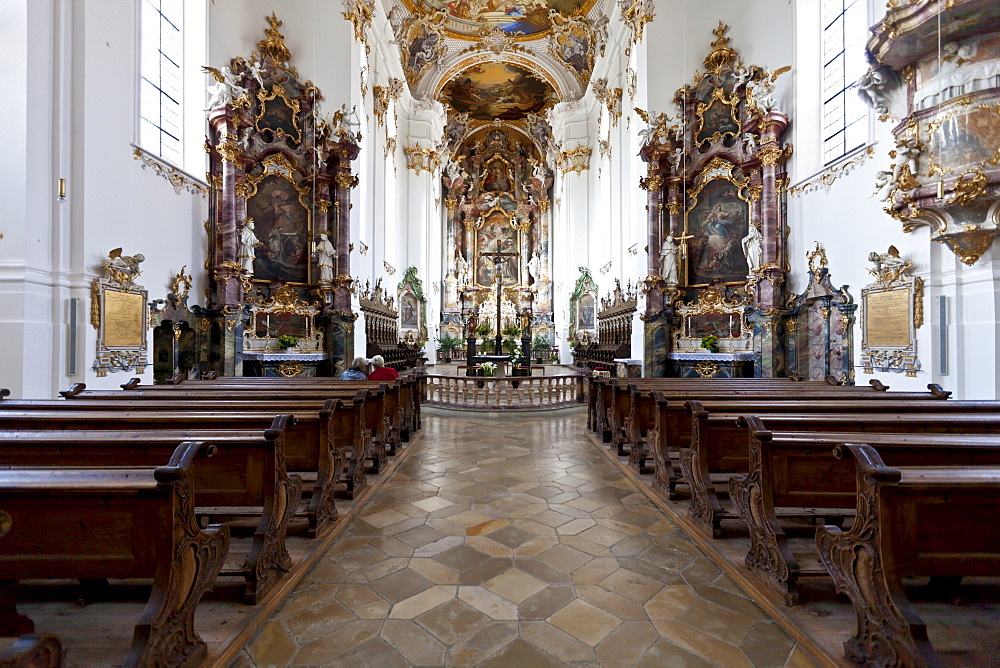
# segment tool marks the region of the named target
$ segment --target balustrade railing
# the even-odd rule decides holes
[[[426,375],[425,379],[425,396],[423,400],[424,405],[459,408],[491,409],[546,408],[576,405],[583,401],[583,376],[573,375],[534,377],[478,377]]]

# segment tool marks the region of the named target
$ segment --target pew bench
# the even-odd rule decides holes
[[[359,433],[364,430],[365,437],[351,440],[346,448],[337,449],[344,461],[371,461],[376,475],[386,463],[388,454],[394,453],[402,446],[400,426],[402,422],[399,385],[382,383],[371,389],[362,389],[338,386],[328,388],[316,387],[301,389],[282,387],[280,392],[273,392],[279,387],[273,384],[269,387],[262,388],[249,384],[230,387],[201,385],[197,382],[119,391],[87,391],[80,383],[61,393],[65,399],[93,401],[155,401],[161,403],[171,401],[191,401],[206,405],[210,402],[251,402],[260,409],[287,410],[291,407],[310,412],[323,406],[327,401],[340,400],[358,412],[363,424],[358,427]],[[359,489],[365,486],[362,468],[355,474],[346,477],[350,497],[354,498],[356,483]],[[321,436],[325,440],[344,442],[337,434],[331,433]],[[356,468],[354,464],[349,464],[352,474]],[[295,450],[291,454],[294,460]]]
[[[776,412],[761,417],[768,428],[780,431],[798,431],[900,433],[1000,434],[1000,402],[911,401],[887,411],[880,411],[879,404],[886,402],[850,402],[845,406],[834,406],[830,401],[827,412],[802,413]],[[765,413],[761,404],[748,404],[739,412],[711,412],[698,401],[689,401],[692,418],[691,446],[681,452],[680,461],[690,492],[689,518],[698,529],[715,538],[722,537],[722,521],[739,518],[730,506],[724,509],[720,500],[728,491],[728,480],[734,474],[747,474],[749,467],[747,436],[740,424],[741,415]],[[720,476],[721,490],[716,487],[716,476]]]
[[[796,383],[786,383],[782,388],[719,390],[703,383],[702,391],[642,390],[630,383],[630,401],[627,408],[630,412],[628,438],[631,442],[628,462],[640,472],[645,472],[647,459],[653,459],[654,487],[670,499],[676,498],[677,483],[687,482],[679,464],[681,451],[690,443],[692,420],[685,400],[696,400],[713,405],[714,409],[729,412],[746,412],[747,402],[786,402],[783,407],[792,411],[801,410],[795,402],[816,411],[840,410],[838,402],[864,402],[881,407],[876,410],[886,410],[905,401],[943,401],[951,394],[931,385],[929,392],[888,392],[878,388],[864,388]],[[759,409],[772,411],[782,409],[782,404],[774,403],[772,408]],[[810,387],[805,392],[798,391],[799,386]]]
[[[194,629],[195,606],[221,570],[229,547],[229,530],[223,525],[201,529],[196,520],[191,473],[199,458],[212,455],[213,446],[202,442],[183,442],[164,465],[156,468],[76,469],[0,469],[0,505],[9,527],[0,545],[0,635],[23,635],[33,632],[33,622],[16,611],[15,587],[20,579],[153,579],[152,592],[134,630],[132,642],[123,664],[127,666],[166,665],[198,665],[207,655],[207,646]]]
[[[169,459],[179,442],[194,439],[211,442],[214,448],[213,456],[199,462],[190,475],[195,495],[196,515],[210,519],[257,518],[246,555],[232,555],[222,574],[241,576],[245,581],[243,599],[248,604],[260,603],[292,565],[286,546],[287,529],[301,494],[301,480],[286,474],[283,435],[291,416],[279,414],[268,429],[255,431],[163,430],[137,431],[103,430],[75,431],[58,430],[0,431],[0,468],[10,469],[44,467],[77,468],[103,468],[155,466]]]
[[[790,517],[826,516],[854,517],[857,491],[853,462],[833,456],[834,447],[859,437],[852,432],[773,432],[765,429],[766,416],[743,416],[740,423],[748,431],[749,473],[729,480],[729,496],[741,520],[747,525],[750,543],[744,564],[749,572],[790,606],[799,602],[798,582],[800,577],[825,576],[827,572],[814,552],[793,553],[783,520]],[[1000,435],[962,434],[892,434],[866,433],[864,437],[891,466],[951,466],[955,464],[1000,466]]]
[[[192,403],[174,406],[156,404],[127,410],[120,404],[105,405],[81,402],[79,406],[63,401],[35,401],[13,402],[0,400],[0,430],[69,430],[84,431],[97,429],[142,431],[159,430],[225,431],[229,430],[268,429],[279,411],[261,410],[259,405],[228,405],[224,407],[206,406],[201,408]],[[288,411],[295,423],[289,422],[284,433],[285,465],[287,471],[299,476],[303,483],[314,480],[305,513],[309,537],[315,537],[334,524],[337,517],[334,495],[338,471],[336,457],[338,450],[327,436],[328,432],[343,434],[344,425],[356,422],[350,409],[345,408],[337,401],[330,400],[323,410]],[[233,410],[238,410],[238,418],[234,418]]]
[[[854,526],[847,533],[831,525],[818,529],[815,544],[839,591],[847,595],[854,606],[858,623],[855,635],[844,643],[847,660],[865,665],[942,665],[930,643],[925,624],[907,598],[901,578],[908,576],[928,576],[957,583],[964,576],[1000,576],[1000,533],[994,529],[1000,510],[1000,466],[890,467],[883,462],[878,451],[867,444],[847,444],[837,449],[837,455],[852,458],[856,466],[857,505]]]

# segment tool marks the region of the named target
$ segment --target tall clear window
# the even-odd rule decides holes
[[[868,108],[854,90],[853,85],[867,70],[864,52],[867,35],[867,0],[822,0],[821,11],[823,29],[822,36],[822,115],[823,160],[826,165],[865,145],[869,139]]]
[[[204,137],[205,76],[199,68],[207,62],[206,34],[207,30],[207,12],[205,0],[138,0],[140,17],[140,54],[138,144],[145,150],[196,175],[204,170],[204,156],[201,147]]]

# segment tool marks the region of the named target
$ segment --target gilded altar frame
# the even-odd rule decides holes
[[[731,191],[725,198],[732,201],[734,194],[742,203],[737,230],[729,235],[728,244],[729,255],[735,257],[738,267],[729,272],[729,280],[721,279],[726,285],[744,285],[748,269],[739,269],[746,266],[744,253],[738,242],[747,234],[752,223],[752,202],[749,187],[749,178],[739,178],[733,175],[734,164],[721,157],[714,157],[704,168],[701,174],[701,181],[688,191],[689,205],[684,212],[683,222],[685,242],[682,260],[683,275],[683,284],[688,287],[706,287],[712,283],[713,279],[698,281],[692,280],[692,256],[701,259],[711,243],[711,235],[704,235],[704,228],[712,223],[705,223],[711,212],[702,213],[701,209],[710,201],[701,202],[701,193],[718,181],[722,181],[731,185]],[[692,227],[692,214],[699,215],[704,223],[696,229]]]
[[[305,229],[306,259],[300,264],[304,264],[306,281],[287,280],[287,283],[293,285],[311,285],[313,281],[313,264],[309,259],[309,250],[315,237],[313,204],[310,198],[310,187],[296,182],[296,170],[286,156],[278,153],[265,157],[261,163],[262,171],[258,174],[247,174],[245,183],[237,184],[238,195],[246,201],[248,221],[253,220],[259,225],[263,222],[252,217],[252,199],[258,192],[260,184],[269,177],[273,176],[285,179],[296,192],[296,200],[305,212]],[[256,270],[250,282],[268,284],[274,277],[256,278],[258,272]],[[258,232],[266,237],[268,230],[259,227]]]
[[[264,88],[257,93],[259,104],[259,110],[254,122],[255,129],[259,132],[270,131],[280,137],[291,137],[298,145],[302,140],[302,129],[299,122],[300,104],[298,100],[290,99],[281,83],[273,83],[270,89]],[[270,110],[267,103],[279,98],[290,111],[290,118],[295,135],[290,135],[283,127],[268,127],[265,123]]]
[[[288,284],[278,290],[272,298],[251,307],[250,321],[244,332],[244,349],[248,351],[261,352],[271,352],[276,350],[278,337],[284,335],[295,336],[300,342],[288,352],[315,352],[323,350],[323,331],[315,326],[315,318],[320,311],[317,307],[299,299],[294,289]]]

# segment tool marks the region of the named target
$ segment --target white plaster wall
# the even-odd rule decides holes
[[[13,396],[47,398],[74,382],[86,382],[89,387],[115,387],[131,376],[117,373],[101,379],[91,370],[96,348],[96,331],[89,326],[89,286],[110,250],[121,246],[126,255],[141,253],[146,257],[139,282],[149,290],[151,299],[165,297],[170,281],[184,264],[196,278],[192,296],[201,294],[204,284],[201,268],[206,254],[202,222],[207,214],[206,201],[190,193],[175,194],[171,185],[134,161],[130,144],[135,140],[138,63],[137,3],[131,0],[85,3],[68,0],[33,0],[2,4],[2,48],[17,51],[8,55],[15,78],[3,113],[6,127],[14,129],[14,152],[3,167],[17,186],[5,202],[0,300],[3,307],[4,364],[0,366],[0,386],[11,388]],[[66,374],[68,298],[80,298],[77,375]],[[67,178],[67,199],[56,203],[56,181]]]

